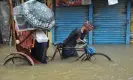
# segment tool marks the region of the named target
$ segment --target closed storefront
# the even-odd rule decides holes
[[[56,8],[56,12],[55,10],[56,16],[55,14],[56,21],[56,25],[57,25],[53,30],[52,35],[53,33],[52,39],[53,37],[53,43],[56,42],[62,42],[69,34],[72,30],[76,28],[81,27],[86,20],[89,20],[94,24],[95,28],[92,32],[88,33],[89,36],[87,36],[89,44],[126,44],[130,43],[130,28],[132,33],[133,33],[133,24],[131,24],[131,29],[130,26],[130,13],[131,15],[130,8],[131,8],[129,3],[130,3],[131,0],[118,0],[118,3],[113,5],[109,5],[108,2],[108,0],[92,0],[92,5],[85,6],[85,5],[80,6],[64,7],[60,7]],[[133,13],[133,10],[132,11]]]
[[[109,6],[107,0],[94,0],[93,5],[94,3],[94,12],[93,21],[96,28],[93,32],[93,43],[96,44],[113,44],[126,43],[126,34],[127,22],[126,24],[127,18],[127,1],[125,0],[119,0],[119,3],[118,4]]]
[[[74,6],[72,7],[64,7],[56,8],[56,16],[55,14],[56,20],[56,26],[53,31],[53,35],[52,39],[53,37],[53,42],[61,42],[66,38],[67,38],[71,31],[75,29],[76,28],[82,27],[82,26],[86,20],[88,20],[89,11],[89,7],[87,6]]]

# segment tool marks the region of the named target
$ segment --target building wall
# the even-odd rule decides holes
[[[133,2],[132,0],[131,7],[131,43],[133,43]]]

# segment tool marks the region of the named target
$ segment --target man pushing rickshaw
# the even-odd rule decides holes
[[[17,63],[18,61],[23,62],[25,62],[30,65],[33,65],[37,63],[41,63],[46,64],[48,56],[47,55],[47,50],[49,46],[49,40],[46,35],[46,31],[50,31],[54,26],[55,25],[55,21],[53,13],[51,9],[49,9],[46,5],[35,0],[30,0],[21,4],[17,5],[13,9],[11,0],[9,0],[10,2],[11,12],[15,12],[13,13],[15,14],[11,13],[12,23],[12,24],[10,27],[10,41],[13,36],[16,43],[16,48],[17,52],[14,52],[8,55],[5,59],[5,61],[4,65],[6,65],[10,62],[11,62],[16,65],[15,61],[17,58]],[[81,28],[74,29],[67,38],[63,41],[63,45],[59,47],[60,46],[56,45],[59,52],[61,47],[62,53],[60,53],[63,58],[76,57],[78,57],[77,51],[75,47],[77,44],[78,43],[83,42],[81,43],[86,43],[84,40],[85,36],[89,33],[88,32],[94,29],[94,26],[88,21],[86,21]],[[88,48],[86,44],[86,47],[82,48],[85,53],[78,58],[78,59],[85,55],[86,55],[85,57],[86,59],[90,59],[91,56],[98,55],[102,55],[106,57],[107,59],[111,61],[111,60],[107,55],[100,53],[95,53],[93,48]],[[56,49],[54,55],[57,52]]]

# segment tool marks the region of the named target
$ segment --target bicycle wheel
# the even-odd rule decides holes
[[[6,60],[4,64],[2,65],[7,66],[21,66],[28,65],[32,66],[31,62],[25,58],[21,56],[19,57],[20,56],[16,56],[12,57]]]
[[[94,57],[96,60],[95,56],[99,55],[104,57],[108,59],[110,61],[112,61],[112,59],[108,56],[106,54],[100,53],[95,53],[90,56],[90,60]]]
[[[4,58],[5,61],[10,58],[15,57],[22,57],[26,59],[28,60],[26,61],[29,61],[33,66],[34,64],[34,62],[30,56],[31,55],[24,54],[26,53],[18,52],[14,52],[12,53],[11,53]]]

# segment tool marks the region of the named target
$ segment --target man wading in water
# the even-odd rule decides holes
[[[87,36],[88,32],[94,29],[94,26],[89,23],[91,22],[87,21],[86,21],[83,26],[82,28],[78,28],[74,29],[64,41],[63,43],[63,47],[74,47],[78,44],[76,43],[80,41],[84,42],[84,40],[83,40],[86,34]],[[63,48],[62,50],[62,54],[63,58],[73,57],[77,57],[78,55],[76,49],[72,48],[73,49],[68,48],[70,49]]]

